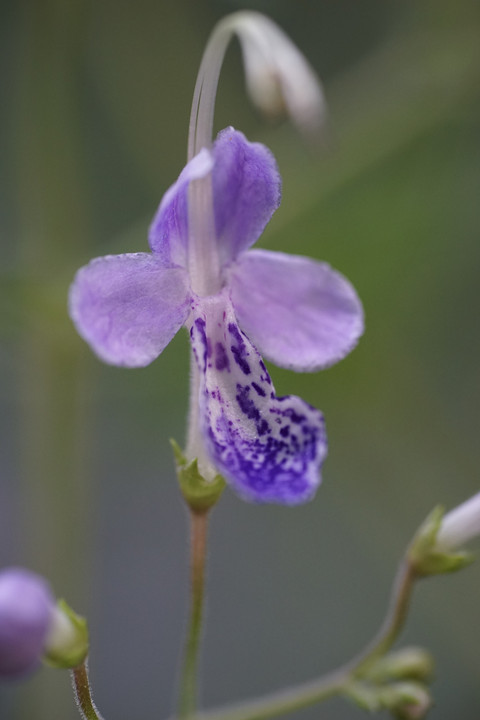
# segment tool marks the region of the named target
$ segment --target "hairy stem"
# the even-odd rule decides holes
[[[191,588],[190,615],[184,652],[184,658],[180,689],[179,708],[178,716],[184,720],[193,716],[195,712],[197,699],[197,674],[202,625],[204,602],[204,594],[208,517],[207,513],[196,513],[190,510],[191,527],[190,576]]]
[[[71,672],[72,684],[77,705],[81,715],[84,720],[103,720],[93,701],[89,681],[87,664],[85,661],[83,664],[75,668]]]

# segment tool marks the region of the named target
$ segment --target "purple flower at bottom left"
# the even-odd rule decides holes
[[[41,576],[22,568],[13,567],[0,571],[0,680],[20,677],[35,669],[44,655],[45,644],[56,604],[55,599],[48,583]]]

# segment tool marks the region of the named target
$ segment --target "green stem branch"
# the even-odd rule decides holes
[[[385,619],[376,636],[360,655],[353,659],[346,667],[353,676],[359,677],[377,660],[388,652],[398,637],[406,621],[415,582],[418,578],[415,568],[406,556],[399,567],[394,582],[389,607]]]
[[[204,592],[207,538],[208,522],[208,513],[196,513],[190,510],[191,526],[191,553],[190,557],[191,569],[191,594],[190,615],[184,654],[184,661],[180,688],[179,711],[178,716],[183,720],[192,717],[195,713],[197,698],[197,681],[198,659],[201,636],[204,602]]]
[[[353,660],[337,670],[316,680],[298,685],[288,689],[267,695],[256,700],[203,713],[197,714],[195,720],[264,720],[303,709],[346,691],[351,682],[362,677],[371,665],[388,651],[398,637],[405,623],[415,581],[418,577],[411,563],[406,558],[400,566],[393,587],[389,608],[385,619],[377,635],[364,651]]]

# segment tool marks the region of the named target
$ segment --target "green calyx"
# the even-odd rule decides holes
[[[376,685],[363,681],[353,681],[347,685],[344,692],[345,696],[360,708],[370,713],[388,710],[397,720],[421,720],[426,714],[431,705],[431,698],[427,687],[422,683],[413,681],[393,682],[381,685]]]
[[[437,538],[444,515],[444,509],[438,505],[428,516],[417,532],[409,549],[408,556],[417,574],[421,577],[458,571],[472,562],[474,558],[472,554],[465,552],[451,552],[440,549],[437,544]]]
[[[377,660],[374,665],[369,668],[364,677],[370,681],[379,684],[402,680],[411,680],[421,682],[429,682],[433,676],[434,664],[433,658],[429,652],[419,647],[406,647],[401,649],[391,652]]]
[[[77,667],[83,663],[87,657],[89,646],[88,628],[86,619],[76,614],[62,598],[57,603],[51,629],[47,637],[44,660],[49,666],[61,669],[71,669]]]
[[[177,475],[182,494],[186,502],[192,511],[198,514],[202,514],[207,512],[217,503],[221,496],[226,485],[225,481],[221,475],[217,475],[210,481],[206,480],[199,471],[197,459],[188,462],[176,441],[171,438],[170,442],[174,453]]]

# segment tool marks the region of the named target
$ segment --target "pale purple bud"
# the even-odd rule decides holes
[[[0,574],[0,679],[19,677],[34,669],[41,660],[52,614],[55,606],[55,601],[48,583],[41,577],[34,573],[24,569],[15,567],[3,570]]]

